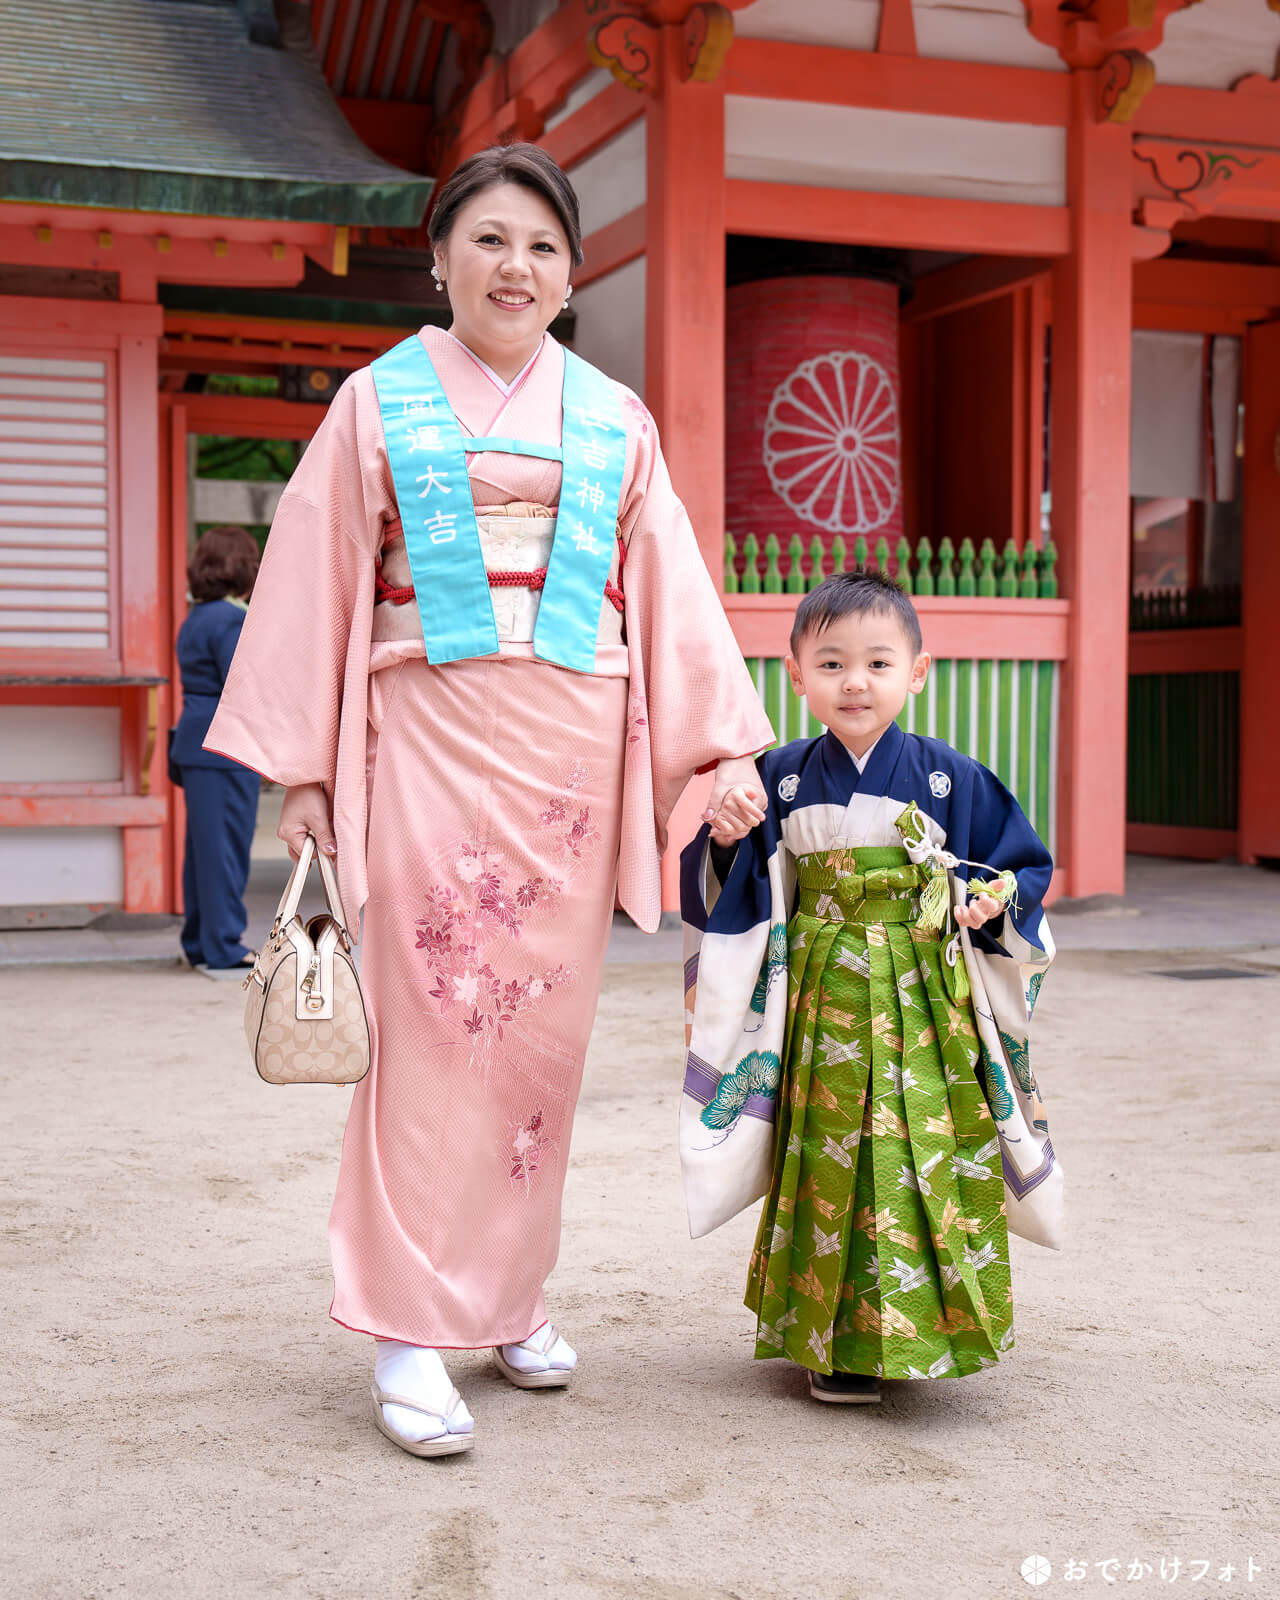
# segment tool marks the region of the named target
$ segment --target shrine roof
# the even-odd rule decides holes
[[[423,215],[433,181],[387,163],[364,146],[344,119],[313,53],[307,7],[291,0],[180,0],[0,0],[0,199],[166,213],[378,226],[415,226]]]

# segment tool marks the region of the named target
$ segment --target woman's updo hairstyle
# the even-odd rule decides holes
[[[438,191],[428,226],[428,238],[433,249],[446,243],[460,209],[478,193],[504,183],[518,184],[540,195],[555,212],[568,241],[574,266],[581,266],[583,259],[579,200],[566,174],[547,152],[531,143],[516,143],[483,150],[464,161]]]

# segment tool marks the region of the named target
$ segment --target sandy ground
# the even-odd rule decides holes
[[[1280,996],[1280,974],[1186,983],[1152,973],[1193,959],[1069,952],[1046,985],[1038,1016],[1038,1063],[1072,1190],[1071,1248],[1057,1255],[1015,1242],[1016,1349],[997,1369],[966,1380],[889,1387],[882,1409],[816,1407],[795,1368],[750,1360],[751,1321],[739,1302],[753,1223],[748,1216],[695,1245],[684,1229],[673,1138],[681,1049],[676,969],[633,963],[609,967],[575,1136],[562,1254],[548,1298],[583,1359],[570,1392],[528,1395],[508,1388],[479,1353],[456,1358],[452,1369],[478,1420],[475,1451],[446,1461],[416,1461],[393,1449],[366,1420],[372,1345],[330,1324],[325,1226],[348,1091],[268,1088],[252,1075],[239,1029],[240,990],[155,965],[0,971],[8,1158],[0,1199],[9,1333],[0,1456],[4,1524],[0,1592],[13,1596],[566,1597],[927,1600],[1024,1594],[1023,1558],[1042,1553],[1053,1566],[1044,1594],[1105,1593],[1104,1560],[1121,1583],[1161,1584],[1160,1565],[1221,1594],[1223,1565],[1251,1595],[1280,1595],[1277,1464],[1276,1051],[1267,1013]],[[1088,1562],[1084,1579],[1067,1578],[1067,1559]]]

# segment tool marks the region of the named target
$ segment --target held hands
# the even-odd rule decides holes
[[[955,907],[954,914],[957,923],[973,930],[981,927],[988,921],[1002,913],[1006,908],[1002,901],[989,894],[981,894],[966,904]]]
[[[298,861],[307,834],[314,834],[320,851],[331,857],[336,855],[336,843],[332,823],[329,799],[322,784],[308,784],[287,788],[276,836],[285,843],[293,860]]]
[[[749,757],[721,760],[716,768],[713,791],[701,819],[710,823],[711,838],[718,844],[726,845],[738,842],[757,824],[763,820],[767,806],[767,799],[753,760]]]

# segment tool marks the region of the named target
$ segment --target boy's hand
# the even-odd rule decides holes
[[[1006,908],[1003,902],[988,894],[981,894],[966,904],[957,906],[954,913],[957,923],[973,930],[981,927],[988,921],[1002,913]]]
[[[751,828],[763,820],[767,806],[767,799],[752,758],[736,758],[721,761],[717,766],[712,794],[702,816],[711,825],[711,836],[718,844],[732,844],[744,838]]]

